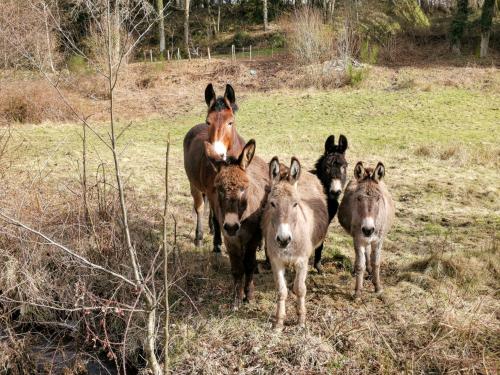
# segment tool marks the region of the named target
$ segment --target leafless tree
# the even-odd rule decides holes
[[[58,21],[57,17],[45,5],[40,8],[34,2],[27,4],[41,11],[36,14],[44,19],[48,30],[49,20],[52,28],[58,30],[66,47],[75,54],[84,58],[105,79],[107,95],[109,102],[108,122],[109,128],[109,139],[106,139],[93,128],[87,117],[79,113],[64,96],[59,87],[58,78],[46,70],[47,66],[33,56],[23,43],[15,40],[10,42],[11,46],[33,66],[37,67],[58,93],[61,99],[81,122],[83,127],[83,144],[84,160],[86,156],[86,131],[90,130],[111,151],[120,211],[120,217],[128,263],[132,272],[130,276],[95,263],[46,235],[4,212],[0,212],[0,218],[7,222],[42,238],[48,243],[58,248],[78,262],[98,271],[103,272],[138,291],[138,304],[137,311],[145,314],[146,320],[144,346],[148,367],[154,375],[162,374],[160,360],[157,356],[157,342],[158,308],[161,302],[155,289],[150,284],[155,272],[150,270],[148,275],[143,272],[136,248],[132,241],[122,164],[120,158],[119,140],[122,133],[117,131],[115,112],[116,88],[120,78],[120,73],[128,56],[143,37],[163,15],[159,18],[147,0],[75,0],[75,5],[85,10],[90,16],[90,28],[96,44],[96,50],[89,54],[80,47]],[[166,256],[168,252],[166,239],[163,247]],[[14,27],[11,20],[6,22],[9,27]],[[166,271],[167,259],[165,259],[165,279],[167,275]],[[86,179],[86,173],[84,168],[84,182]],[[168,352],[168,345],[164,348]],[[168,360],[168,353],[164,357]]]

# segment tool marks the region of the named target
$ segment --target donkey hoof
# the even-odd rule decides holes
[[[381,287],[375,287],[375,294],[378,295],[382,294],[383,292],[383,288]]]
[[[221,245],[215,245],[213,249],[213,252],[217,254],[217,255],[221,253],[222,249],[221,251]]]
[[[202,239],[195,239],[194,244],[196,245],[194,246],[198,248],[202,247],[203,241]]]
[[[276,322],[273,327],[274,331],[279,333],[282,332],[284,327],[283,322]]]
[[[355,291],[355,293],[353,295],[353,299],[355,302],[359,302],[361,301],[361,297],[362,295],[361,291]]]
[[[323,273],[323,268],[321,262],[319,262],[314,264],[314,268],[315,268],[318,274],[322,275]]]

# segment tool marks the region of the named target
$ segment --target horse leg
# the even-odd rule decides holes
[[[214,224],[215,216],[212,208],[209,204],[207,199],[205,195],[205,203],[209,209],[209,217],[208,221],[209,227],[209,232],[210,234],[214,234]]]
[[[314,267],[320,275],[321,274],[323,273],[322,268],[321,260],[322,256],[322,251],[324,246],[324,242],[322,242],[315,250],[314,263]]]
[[[213,248],[213,252],[217,254],[221,254],[222,243],[221,230],[220,225],[217,219],[211,208],[210,213],[211,211],[211,213],[213,232],[214,237],[213,242],[214,247]]]
[[[191,185],[191,194],[193,198],[194,204],[194,208],[196,215],[196,220],[195,245],[197,247],[201,247],[203,238],[203,226],[202,222],[204,203],[204,198],[202,193],[197,189]]]

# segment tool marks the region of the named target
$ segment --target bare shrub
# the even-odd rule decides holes
[[[0,4],[0,52],[5,68],[12,67],[32,67],[35,65],[54,71],[56,65],[61,61],[61,57],[58,51],[58,39],[52,27],[52,23],[49,16],[50,12],[47,2],[39,0],[32,0],[28,2],[22,2],[14,0],[3,0]]]
[[[285,27],[289,47],[291,53],[300,64],[308,64],[320,62],[328,59],[333,56],[334,44],[334,34],[331,28],[325,24],[321,11],[313,7],[305,6],[299,9],[288,19],[282,22]]]
[[[4,121],[11,122],[30,123],[37,124],[46,121],[61,121],[73,118],[71,112],[68,108],[59,98],[53,89],[47,83],[38,81],[26,82],[23,86],[15,85],[11,85],[0,93],[0,115]]]

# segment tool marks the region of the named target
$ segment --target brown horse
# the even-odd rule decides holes
[[[235,113],[237,109],[235,94],[232,86],[228,84],[223,97],[217,97],[211,83],[205,89],[205,99],[208,109],[205,123],[197,125],[190,129],[184,139],[184,167],[189,180],[191,193],[197,218],[195,241],[197,247],[201,246],[203,237],[202,215],[206,197],[212,195],[215,172],[207,158],[204,143],[208,142],[212,145],[218,157],[223,160],[239,155],[244,145],[244,140],[238,135],[235,125]],[[214,252],[220,252],[222,243],[219,223],[210,214],[214,235]]]
[[[305,282],[308,270],[308,260],[315,248],[322,243],[326,235],[329,223],[326,198],[321,184],[317,177],[308,172],[301,173],[301,167],[299,161],[293,157],[289,169],[280,164],[278,158],[274,156],[269,165],[269,173],[271,181],[271,188],[265,208],[262,225],[266,242],[268,255],[271,262],[275,281],[278,292],[278,299],[275,328],[281,329],[285,318],[285,304],[288,292],[285,276],[286,267],[294,267],[296,272],[293,288],[294,293],[297,297],[298,325],[304,327],[306,310],[305,304],[306,286]]]
[[[362,163],[358,162],[354,170],[355,179],[351,180],[346,189],[339,208],[338,217],[341,226],[352,236],[355,250],[355,264],[356,280],[355,297],[360,298],[362,289],[365,269],[371,274],[376,293],[383,291],[380,281],[380,266],[381,250],[384,239],[392,225],[395,212],[394,202],[382,179],[385,175],[385,167],[380,161],[375,168],[364,168]]]
[[[229,157],[224,161],[217,153],[214,146],[205,141],[206,152],[217,174],[214,181],[214,189],[209,195],[209,200],[212,205],[217,221],[222,224],[225,245],[229,255],[234,282],[234,307],[236,310],[244,299],[252,301],[254,293],[253,277],[256,264],[256,251],[262,240],[262,233],[260,224],[263,207],[265,203],[268,191],[268,168],[264,160],[254,155],[256,146],[254,140],[250,140],[237,158]],[[246,279],[243,285],[243,275]]]

